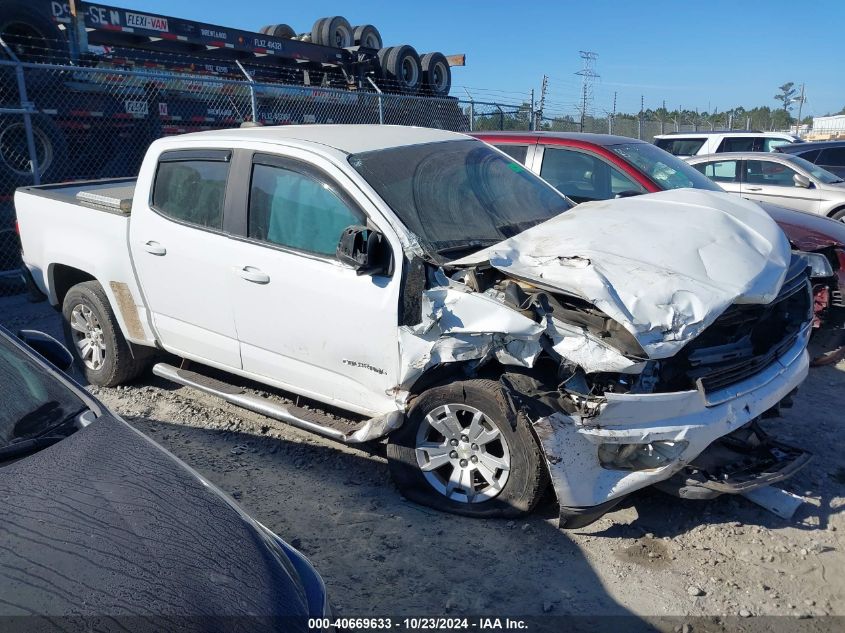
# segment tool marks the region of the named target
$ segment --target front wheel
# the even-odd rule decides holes
[[[424,392],[414,403],[403,426],[388,437],[387,451],[391,475],[404,496],[413,501],[440,510],[469,516],[488,517],[498,516],[507,517],[519,516],[532,510],[543,493],[548,480],[540,448],[526,420],[511,410],[501,384],[488,380],[469,380],[436,387]]]

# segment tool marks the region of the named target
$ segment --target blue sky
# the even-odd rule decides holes
[[[475,99],[515,102],[528,98],[531,88],[538,92],[543,74],[550,75],[546,113],[572,113],[581,94],[579,49],[598,52],[595,70],[602,77],[595,83],[593,109],[598,113],[611,108],[615,91],[618,111],[638,112],[641,94],[648,109],[659,107],[665,98],[668,108],[728,109],[736,106],[779,105],[772,97],[784,82],[805,83],[807,98],[803,113],[819,115],[845,107],[845,52],[842,35],[831,25],[845,25],[845,3],[841,0],[752,2],[713,0],[701,3],[655,0],[642,2],[609,0],[510,2],[498,0],[421,0],[409,2],[375,0],[287,2],[276,0],[211,0],[199,3],[158,0],[107,0],[108,4],[253,30],[267,23],[287,22],[298,32],[308,31],[317,17],[342,14],[353,24],[372,23],[379,28],[386,45],[410,43],[420,52],[467,53],[467,67],[453,69],[453,95],[472,94]]]

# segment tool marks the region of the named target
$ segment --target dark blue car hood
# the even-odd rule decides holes
[[[206,618],[226,618],[225,630],[306,630],[307,604],[299,577],[275,540],[236,506],[169,453],[119,419],[104,415],[87,427],[49,448],[0,469],[0,616],[106,616],[116,624],[128,616],[150,616],[150,624],[161,630],[220,630]]]

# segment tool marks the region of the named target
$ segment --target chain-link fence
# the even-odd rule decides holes
[[[245,122],[273,125],[320,123],[377,123],[425,126],[460,131],[479,129],[529,129],[530,114],[519,106],[391,93],[389,86],[351,89],[334,88],[324,75],[320,85],[297,85],[254,81],[248,70],[239,78],[213,76],[214,72],[177,72],[152,68],[85,67],[47,63],[26,63],[0,59],[0,295],[20,290],[20,245],[15,226],[13,197],[16,187],[73,180],[131,176],[136,173],[148,146],[155,138],[189,132],[236,127]]]

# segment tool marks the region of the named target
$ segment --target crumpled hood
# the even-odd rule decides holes
[[[504,241],[452,263],[455,267],[487,262],[508,275],[553,291],[561,291],[587,300],[631,332],[651,359],[670,357],[715,320],[731,303],[764,304],[774,300],[783,282],[791,255],[790,246],[783,232],[758,205],[727,193],[688,189],[668,191],[621,199],[586,203]]]

